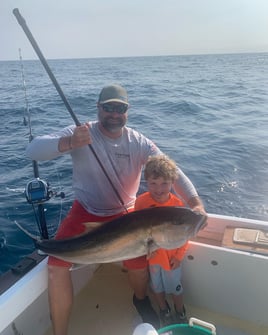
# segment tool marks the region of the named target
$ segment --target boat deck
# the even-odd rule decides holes
[[[127,275],[119,265],[110,264],[106,264],[100,266],[95,272],[93,277],[82,291],[76,296],[69,329],[69,335],[86,334],[108,334],[112,335],[127,334],[131,334],[135,325],[141,322],[132,304],[132,294],[127,281]],[[45,335],[52,335],[53,333],[51,329]]]
[[[141,321],[132,304],[132,293],[129,287],[126,274],[119,265],[111,264],[100,265],[93,277],[82,291],[76,296],[70,324],[69,335],[84,335],[88,334],[111,335],[131,335],[136,325],[140,323]],[[201,320],[214,324],[217,330],[217,335],[261,335],[268,334],[268,328],[254,325],[247,322],[217,314],[207,310],[188,305],[186,296],[186,307],[188,317],[195,317]],[[52,328],[45,335],[53,335]]]

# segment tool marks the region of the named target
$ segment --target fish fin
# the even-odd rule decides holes
[[[94,230],[98,228],[107,222],[86,222],[82,224],[85,226],[85,231],[82,233],[84,234]]]
[[[149,239],[147,242],[147,255],[146,255],[147,257],[146,258],[148,259],[152,257],[153,257],[154,254],[157,249],[159,248],[155,243],[153,239]]]
[[[15,220],[14,222],[20,230],[22,230],[27,236],[36,241],[41,239],[36,235],[31,234],[31,233],[24,228]]]

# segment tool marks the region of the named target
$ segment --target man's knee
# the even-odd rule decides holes
[[[128,269],[128,273],[130,278],[136,279],[140,281],[147,281],[149,277],[149,272],[147,267],[140,269]]]
[[[51,265],[48,265],[48,277],[49,283],[55,282],[53,283],[57,284],[59,282],[70,282],[71,278],[71,274],[68,267],[64,267]]]
[[[141,256],[139,257],[123,261],[123,266],[129,270],[134,270],[143,269],[148,267],[148,262],[146,256]]]

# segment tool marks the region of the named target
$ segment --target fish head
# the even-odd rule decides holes
[[[190,239],[194,237],[197,233],[205,224],[206,220],[206,216],[202,214],[198,213],[186,208],[180,207],[173,207],[171,208],[167,208],[166,215],[162,217],[162,221],[161,224],[153,226],[152,231],[152,236],[155,244],[159,246],[159,248],[170,249],[177,248],[182,246]]]

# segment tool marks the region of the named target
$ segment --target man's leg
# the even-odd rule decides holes
[[[68,326],[73,300],[73,289],[71,277],[71,274],[68,267],[64,267],[48,265],[48,291],[50,310],[52,322],[53,327],[54,335],[67,335],[68,330]]]
[[[158,316],[154,310],[149,299],[147,295],[147,288],[149,279],[149,275],[146,258],[144,260],[138,258],[135,260],[129,260],[124,262],[124,264],[128,270],[128,277],[129,283],[134,292],[133,299],[133,303],[137,311],[140,315],[143,321],[143,322],[152,324],[157,330],[160,326],[160,324]],[[137,264],[143,265],[143,268],[135,268]],[[138,263],[135,261],[138,260]]]
[[[149,278],[148,267],[141,269],[128,269],[128,277],[129,283],[134,292],[135,295],[137,299],[143,299],[146,297],[148,281],[149,281]]]
[[[70,270],[71,264],[51,256],[50,255],[48,262],[48,270],[49,274],[48,283],[48,287],[50,310],[54,332],[54,335],[67,335],[68,324],[71,312],[73,300],[73,289]],[[100,217],[87,212],[77,200],[75,200],[70,211],[68,213],[66,217],[62,222],[56,234],[55,238],[59,240],[65,238],[71,237],[82,234],[85,230],[84,222],[103,222],[108,221],[123,214],[118,214],[114,216],[106,217]],[[92,229],[96,229],[96,225],[92,224]]]

